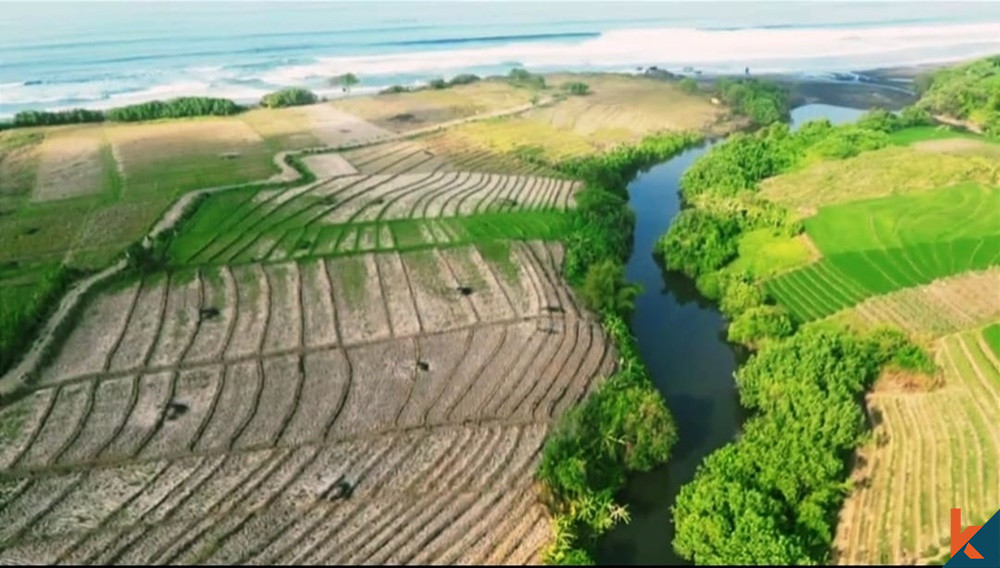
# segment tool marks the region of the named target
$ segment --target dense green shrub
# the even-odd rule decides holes
[[[520,87],[536,89],[543,89],[547,86],[544,77],[540,75],[532,73],[522,68],[515,68],[510,70],[507,78],[509,83],[515,86]]]
[[[265,95],[261,100],[261,105],[268,108],[276,108],[312,104],[318,101],[317,96],[312,92],[306,89],[295,87],[279,90]]]
[[[52,312],[72,282],[84,275],[80,271],[60,265],[45,272],[38,281],[30,285],[30,293],[16,293],[16,287],[5,288],[0,295],[0,374],[5,372],[26,352],[38,331]]]
[[[738,223],[732,218],[701,209],[685,209],[679,213],[665,235],[658,240],[654,250],[663,260],[665,267],[695,277],[719,269],[735,257],[738,251],[736,236],[741,232]]]
[[[698,83],[694,79],[689,77],[685,77],[678,82],[678,88],[683,92],[689,94],[693,94],[699,91]]]
[[[545,554],[546,564],[563,564],[586,561],[597,537],[619,522],[628,520],[628,512],[614,501],[614,495],[624,486],[629,472],[647,471],[666,462],[677,437],[675,424],[639,357],[637,348],[624,320],[615,314],[605,313],[604,327],[620,351],[620,363],[617,371],[609,377],[579,406],[566,414],[546,442],[537,475],[556,520],[556,538]]]
[[[106,112],[107,119],[112,121],[127,122],[173,118],[204,116],[224,116],[236,114],[242,111],[242,107],[227,99],[204,97],[180,97],[165,101],[152,101],[111,109]]]
[[[968,120],[980,125],[990,134],[1000,135],[1000,108],[1000,55],[979,60],[966,64],[937,71],[929,80],[917,106],[933,114],[941,114]]]
[[[758,343],[763,340],[768,340],[785,337],[791,334],[793,330],[793,325],[785,309],[779,306],[765,305],[760,305],[749,308],[733,319],[728,327],[727,334],[728,341],[746,344]]]
[[[429,81],[428,86],[432,89],[438,90],[447,88],[449,85],[444,79],[440,78],[436,78]]]
[[[588,84],[583,82],[576,81],[572,82],[568,82],[562,86],[565,91],[572,95],[583,96],[590,93],[590,89]]]
[[[447,82],[451,86],[464,85],[473,83],[477,82],[481,80],[479,76],[474,74],[459,74],[454,77]]]
[[[677,533],[674,544],[677,553],[699,564],[812,564],[827,563],[838,509],[846,491],[847,457],[865,437],[866,423],[860,399],[889,356],[874,339],[860,338],[840,329],[814,327],[765,345],[736,374],[742,404],[757,413],[745,426],[741,438],[712,454],[699,468],[693,481],[682,488],[673,510]]]
[[[409,92],[410,89],[401,85],[393,85],[379,91],[378,95],[395,94]]]
[[[623,264],[610,259],[605,259],[600,262],[589,267],[580,290],[581,297],[588,308],[598,313],[611,312],[626,318],[635,308],[634,302],[641,290],[639,286],[627,283]]]
[[[105,120],[105,116],[103,112],[94,110],[78,109],[59,111],[52,112],[48,111],[34,111],[32,110],[17,112],[13,120],[13,126],[22,127],[52,125],[99,122]]]
[[[773,82],[755,79],[720,79],[716,86],[717,95],[737,113],[749,117],[755,124],[764,125],[786,119],[790,108],[790,99],[787,91],[784,87]]]

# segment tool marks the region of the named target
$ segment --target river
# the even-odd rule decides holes
[[[602,564],[689,564],[672,551],[673,527],[670,509],[681,486],[691,480],[697,467],[707,455],[733,439],[746,415],[740,404],[732,373],[746,358],[746,351],[725,341],[724,321],[716,306],[698,294],[691,279],[676,273],[664,274],[653,255],[654,243],[668,228],[680,209],[679,180],[684,171],[711,147],[711,142],[683,153],[638,175],[628,186],[630,203],[636,214],[633,253],[626,267],[626,278],[643,286],[631,323],[643,358],[656,385],[665,398],[678,426],[679,440],[667,465],[651,472],[634,476],[622,496],[632,515],[631,523],[618,527],[602,540],[597,560]],[[810,120],[827,117],[834,124],[854,121],[865,111],[824,104],[809,104],[794,109],[791,114],[793,129]]]

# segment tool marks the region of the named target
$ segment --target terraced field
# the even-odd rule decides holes
[[[888,294],[870,298],[833,316],[837,320],[862,328],[871,328],[887,325],[896,326],[917,337],[935,337],[978,326],[1000,319],[1000,268],[995,267],[985,271],[968,273],[939,280],[928,285],[905,289]]]
[[[940,278],[971,271],[987,269],[1000,263],[1000,187],[966,184],[950,188],[826,207],[805,222],[807,231],[825,258],[803,268],[785,273],[766,282],[768,291],[803,322],[820,318],[856,304],[869,297],[930,283]]]
[[[877,422],[873,443],[862,451],[855,475],[855,488],[843,508],[835,542],[840,564],[932,562],[949,550],[949,512],[952,507],[962,507],[963,524],[982,525],[995,511],[1000,498],[1000,360],[1000,356],[990,347],[988,328],[979,328],[943,337],[937,343],[937,359],[944,372],[944,386],[930,392],[908,392],[906,388],[878,389],[868,397],[869,412]]]
[[[202,207],[170,252],[176,264],[227,263],[340,254],[361,251],[404,249],[443,243],[466,243],[488,238],[491,234],[503,238],[554,238],[565,221],[560,212],[572,206],[578,183],[563,179],[463,172],[350,175],[333,178],[292,190],[256,191],[236,191],[215,195]]]
[[[177,562],[523,562],[534,560],[549,536],[548,522],[529,485],[545,434],[553,419],[595,386],[617,359],[596,321],[584,314],[558,278],[561,248],[534,242],[510,245],[507,254],[467,247],[406,253],[367,254],[336,259],[181,270],[124,285],[94,302],[27,395],[3,410],[1,562],[116,563]],[[354,490],[349,499],[337,498],[338,483],[347,480]]]

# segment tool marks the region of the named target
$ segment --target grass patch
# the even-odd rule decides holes
[[[731,264],[731,268],[738,271],[745,270],[758,279],[767,278],[776,274],[808,263],[812,255],[808,247],[801,238],[777,234],[770,229],[765,228],[748,232],[740,236],[738,245],[739,257]]]
[[[970,139],[988,142],[989,138],[970,132],[956,129],[946,126],[920,126],[903,129],[889,134],[889,139],[892,144],[904,146],[918,142],[933,140],[937,140],[959,138]]]
[[[985,269],[1000,263],[1000,224],[994,212],[1000,211],[1000,188],[966,184],[950,189],[857,202],[828,207],[806,222],[806,230],[824,255],[824,259],[807,267],[784,274],[767,282],[767,288],[774,297],[802,321],[823,317],[855,304],[868,297],[931,282],[939,278],[968,271]]]
[[[1000,323],[995,323],[986,327],[982,332],[983,337],[993,353],[996,357],[1000,358]]]
[[[515,286],[519,283],[520,277],[520,271],[518,265],[513,258],[511,251],[510,244],[504,241],[488,241],[490,242],[478,243],[477,248],[484,259],[497,269],[501,277],[511,286]]]
[[[344,288],[346,298],[353,305],[357,305],[364,301],[365,295],[365,289],[367,281],[367,268],[362,257],[350,257],[344,258],[336,263],[337,273]]]

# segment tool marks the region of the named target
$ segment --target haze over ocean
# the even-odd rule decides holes
[[[652,64],[675,72],[689,66],[710,73],[740,72],[748,65],[752,71],[818,74],[962,59],[1000,52],[1000,2],[917,2],[831,3],[810,1],[757,3],[737,2],[309,2],[122,2],[0,3],[0,116],[8,117],[23,109],[101,108],[184,95],[212,95],[247,102],[279,87],[301,85],[332,97],[340,92],[325,85],[327,77],[351,71],[363,80],[356,92],[374,91],[395,84],[411,84],[467,72],[483,75],[505,73],[515,65],[534,71],[573,70],[633,71]]]

